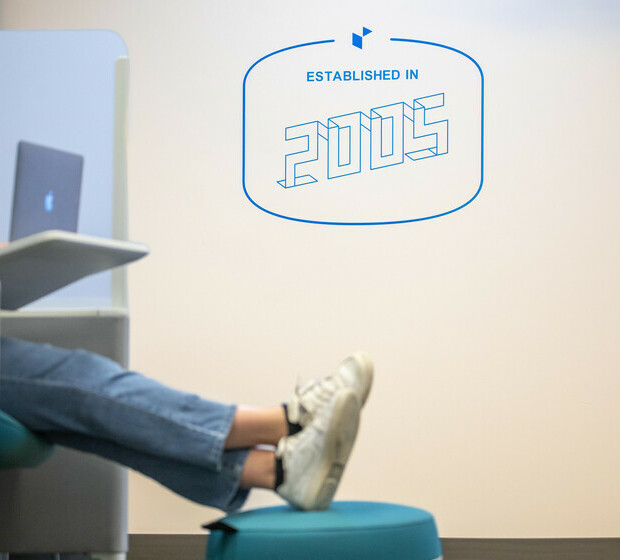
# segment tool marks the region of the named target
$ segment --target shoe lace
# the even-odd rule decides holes
[[[307,412],[312,412],[317,405],[320,407],[330,402],[339,387],[337,380],[333,375],[319,380],[310,381],[303,385],[297,384],[295,391],[298,401],[303,410]]]

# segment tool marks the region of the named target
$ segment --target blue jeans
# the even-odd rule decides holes
[[[239,509],[247,497],[247,491],[238,487],[249,449],[225,450],[224,445],[236,411],[236,406],[206,400],[194,395],[174,390],[135,372],[127,371],[111,360],[80,350],[68,350],[7,338],[0,338],[0,408],[34,431],[55,443],[101,456],[139,471],[193,501],[227,511]]]

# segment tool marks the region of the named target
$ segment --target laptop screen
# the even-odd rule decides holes
[[[77,232],[83,164],[84,160],[83,156],[23,141],[18,143],[10,237],[12,241],[42,231],[54,229]]]

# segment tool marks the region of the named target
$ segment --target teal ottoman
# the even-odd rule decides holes
[[[208,541],[206,560],[431,560],[442,558],[441,546],[433,516],[426,511],[406,506],[371,502],[334,502],[329,510],[318,512],[302,512],[286,506],[263,508],[231,515],[205,527],[211,531]]]
[[[53,452],[54,446],[42,440],[11,416],[0,410],[0,469],[8,469],[22,467],[33,467],[38,465],[47,459]]]

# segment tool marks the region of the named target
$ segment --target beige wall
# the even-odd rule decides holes
[[[619,379],[620,267],[618,211],[620,204],[618,142],[618,10],[612,2],[384,2],[375,9],[358,2],[333,2],[160,0],[1,0],[0,25],[5,28],[110,28],[126,39],[131,61],[129,138],[130,238],[150,244],[152,256],[131,268],[132,366],[164,382],[218,399],[266,405],[286,399],[297,379],[325,373],[349,351],[365,347],[376,359],[377,385],[364,414],[362,432],[337,498],[395,501],[433,510],[443,537],[548,537],[617,536],[620,513],[620,384]],[[466,209],[439,220],[391,227],[341,228],[290,223],[261,213],[246,200],[241,187],[241,82],[246,69],[259,57],[278,48],[366,25],[390,29],[394,35],[448,43],[474,55],[486,72],[486,166],[483,193]],[[131,477],[130,532],[199,532],[200,524],[219,515],[217,511],[195,506],[136,474]],[[248,505],[278,503],[269,493],[255,493]]]

